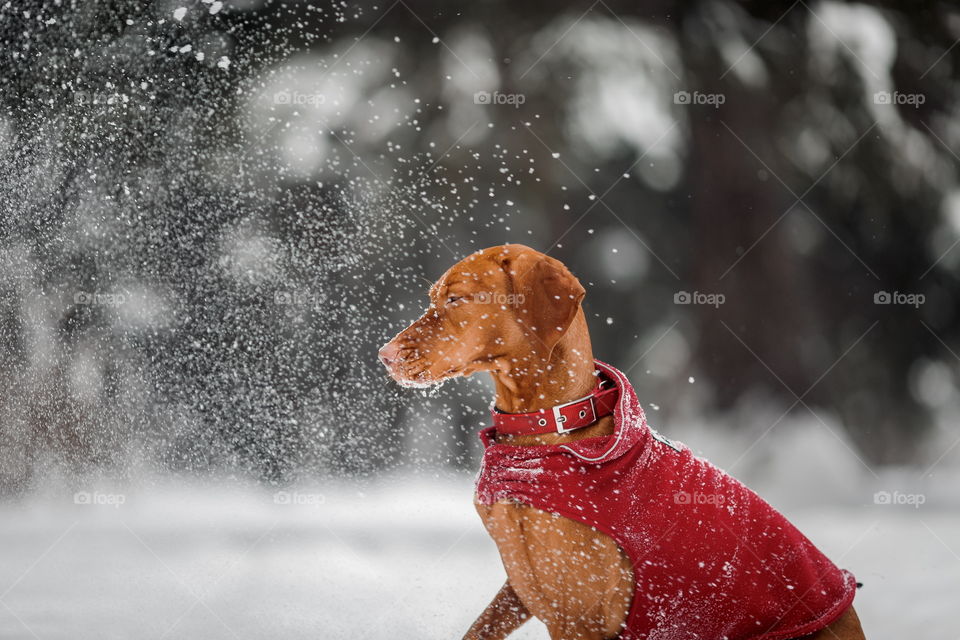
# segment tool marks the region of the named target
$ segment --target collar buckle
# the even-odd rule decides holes
[[[556,405],[552,407],[553,416],[557,433],[561,435],[568,433],[587,425],[591,424],[597,420],[596,413],[595,396],[592,392],[591,394],[560,405]],[[561,410],[572,405],[589,401],[589,420],[583,421],[587,419],[586,408],[581,410],[576,424],[568,428],[564,427],[568,420],[568,416],[564,415]]]

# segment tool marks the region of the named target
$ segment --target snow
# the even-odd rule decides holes
[[[467,475],[446,474],[437,476],[396,475],[371,483],[341,481],[284,488],[286,499],[270,489],[236,483],[154,482],[129,488],[91,487],[87,491],[103,496],[100,505],[74,505],[72,493],[51,490],[18,503],[0,503],[0,637],[57,639],[162,637],[207,638],[459,638],[504,581],[500,559],[472,506],[472,479]],[[958,511],[945,508],[899,508],[872,505],[781,508],[814,542],[865,583],[855,603],[870,639],[914,637],[953,637],[958,621],[954,603],[960,576]],[[512,638],[547,638],[543,625],[533,620]]]

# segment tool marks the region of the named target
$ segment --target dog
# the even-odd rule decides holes
[[[774,528],[783,528],[833,580],[829,613],[785,604],[786,615],[804,622],[787,628],[763,624],[721,587],[710,588],[716,610],[709,615],[690,614],[699,596],[671,594],[679,615],[665,616],[664,594],[648,592],[655,574],[668,582],[674,579],[669,553],[652,562],[630,547],[629,538],[604,530],[605,506],[629,493],[615,488],[592,495],[601,484],[592,479],[588,488],[572,483],[585,482],[605,466],[577,453],[577,447],[606,447],[609,442],[630,454],[617,458],[615,474],[628,474],[653,455],[713,473],[741,497],[756,496],[717,469],[648,428],[628,382],[616,369],[595,361],[583,308],[584,288],[561,262],[524,245],[508,244],[476,252],[451,267],[429,290],[430,306],[423,315],[381,348],[378,356],[392,378],[404,386],[425,387],[480,371],[490,372],[495,386],[494,425],[482,435],[487,446],[474,505],[500,553],[508,579],[464,637],[473,640],[504,639],[533,615],[543,622],[553,640],[599,640],[613,638],[694,638],[721,628],[710,618],[728,616],[723,597],[730,597],[730,609],[744,610],[729,637],[780,640],[791,638],[854,640],[865,638],[852,602],[851,575],[841,573],[760,498],[756,503],[774,513]],[[646,523],[662,529],[667,537],[697,539],[697,524],[670,517],[671,521]],[[576,507],[596,510],[588,517],[565,503],[576,492],[591,496]],[[750,543],[736,541],[720,552],[746,556]],[[552,504],[537,493],[541,485],[560,489]],[[750,577],[754,593],[763,579],[780,591],[776,576]],[[633,437],[646,444],[625,447],[624,437]],[[659,500],[668,513],[679,513],[668,500]],[[829,595],[815,583],[804,592]],[[642,554],[658,546],[659,540],[647,541]],[[502,473],[524,472],[516,483]],[[616,526],[630,528],[629,515]],[[659,575],[649,568],[659,564],[665,568]],[[797,565],[798,576],[810,567]],[[765,557],[752,564],[765,567]],[[699,568],[712,559],[703,556]]]

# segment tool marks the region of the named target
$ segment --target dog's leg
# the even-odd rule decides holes
[[[464,637],[464,640],[502,640],[530,618],[530,614],[507,581],[491,602],[470,628]]]
[[[866,640],[858,617],[852,605],[836,620],[826,627],[818,632],[804,637],[799,640]]]

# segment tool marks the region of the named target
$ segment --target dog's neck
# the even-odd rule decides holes
[[[572,401],[590,394],[597,382],[590,338],[583,313],[580,309],[567,331],[552,350],[548,361],[541,365],[524,362],[505,368],[491,371],[496,390],[496,408],[509,413],[527,413]],[[552,444],[612,433],[613,422],[611,417],[606,417],[590,426],[565,434],[546,434],[515,436],[498,436],[498,441],[520,445],[537,444]]]

